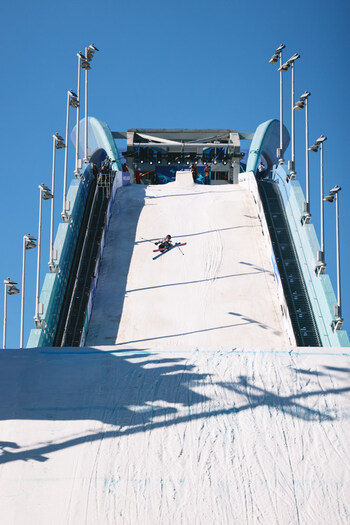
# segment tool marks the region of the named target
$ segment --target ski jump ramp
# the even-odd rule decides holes
[[[345,348],[291,348],[277,298],[277,289],[251,192],[237,185],[207,187],[173,183],[163,186],[130,186],[119,190],[109,227],[86,348],[34,348],[0,352],[0,523],[21,525],[104,524],[152,525],[235,524],[349,524],[350,476],[348,460],[350,445],[350,351]],[[153,261],[153,241],[169,233],[175,241],[187,242],[182,251],[175,249]]]
[[[255,202],[251,193],[238,185],[224,185],[206,186],[193,184],[191,172],[178,172],[177,181],[166,185],[152,186],[134,185],[122,188],[115,203],[108,234],[87,339],[87,345],[138,344],[147,343],[148,347],[177,348],[189,345],[193,347],[277,346],[288,346],[290,343],[283,323],[272,266],[268,256]],[[186,246],[174,249],[154,261],[154,242],[168,234],[172,235],[173,242],[187,242]]]

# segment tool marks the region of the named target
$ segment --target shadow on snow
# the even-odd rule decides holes
[[[91,348],[83,349],[74,349],[61,350],[49,349],[5,350],[0,354],[0,420],[39,420],[64,421],[93,420],[116,427],[115,428],[70,437],[59,442],[48,442],[24,450],[18,443],[10,441],[0,441],[0,463],[22,460],[46,461],[50,453],[86,442],[121,437],[222,415],[233,417],[241,412],[267,406],[290,416],[312,422],[333,420],[337,415],[315,408],[315,401],[310,402],[312,408],[304,404],[307,399],[347,393],[350,387],[325,389],[320,388],[312,391],[295,390],[295,382],[291,382],[293,390],[285,396],[257,385],[252,379],[237,372],[237,380],[229,382],[218,382],[214,384],[235,393],[233,406],[215,410],[207,409],[210,398],[196,391],[203,391],[204,384],[214,380],[209,373],[197,373],[193,364],[188,364],[185,358],[165,358],[155,351],[135,350],[114,350],[108,351]],[[303,369],[294,369],[294,373],[303,375],[308,372]]]

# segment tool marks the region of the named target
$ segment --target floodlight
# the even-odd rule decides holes
[[[297,53],[296,53],[289,59],[288,59],[286,63],[290,64],[294,63],[294,61],[298,59],[299,57],[300,59],[300,55]]]
[[[278,71],[283,71],[283,72],[287,71],[290,66],[291,65],[287,62],[283,64],[282,65],[279,69],[278,67]]]
[[[12,285],[11,284],[8,288],[7,294],[8,293],[10,295],[14,295],[19,293],[20,291],[16,286]]]
[[[86,59],[87,60],[83,60],[81,64],[82,69],[86,70],[90,70],[91,68],[88,60]]]
[[[15,285],[18,283],[13,281],[8,277],[6,277],[8,278],[4,280],[4,284],[6,285],[13,286],[11,285]]]
[[[99,50],[93,43],[88,46],[88,50],[90,50],[90,52],[94,53],[95,51],[99,51]]]
[[[56,149],[64,149],[65,147],[64,139],[60,136],[58,132],[56,132],[53,136],[53,137],[55,141],[55,145]]]
[[[35,242],[37,239],[32,236],[28,233],[28,234],[24,236],[24,245],[25,249],[32,249],[36,247],[36,243]]]
[[[313,152],[317,152],[318,150],[318,146],[319,145],[316,144],[312,145],[310,148],[309,146],[309,150]]]
[[[331,189],[329,193],[332,195],[334,195],[340,191],[341,191],[341,186],[340,188],[337,184],[335,187]]]
[[[293,109],[298,110],[300,110],[304,108],[305,106],[304,102],[300,100],[295,104],[295,105]]]
[[[74,90],[70,90],[69,92],[68,90],[69,105],[72,107],[77,108],[79,107],[79,103],[78,96],[72,91]]]
[[[276,54],[274,54],[269,61],[269,63],[274,64],[278,61],[279,56]]]
[[[323,200],[327,202],[333,202],[334,200],[334,195],[332,194],[327,195],[326,198],[325,196]]]
[[[310,92],[306,91],[300,96],[300,100],[303,101],[305,101],[311,94]]]
[[[326,137],[322,134],[315,142],[315,144],[319,145],[320,144],[324,142],[326,139],[327,141],[327,137]]]

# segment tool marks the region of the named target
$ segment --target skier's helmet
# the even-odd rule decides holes
[[[170,241],[171,239],[171,235],[167,235],[166,238],[166,239]]]

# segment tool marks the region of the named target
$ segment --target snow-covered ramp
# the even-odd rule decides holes
[[[273,525],[289,523],[315,525],[344,524],[349,522],[350,480],[349,459],[350,437],[350,356],[341,349],[297,349],[293,351],[241,349],[157,351],[141,345],[132,350],[110,347],[101,348],[7,350],[0,353],[0,522],[4,524],[69,525],[124,524],[133,525],[174,524],[193,525],[260,524]]]
[[[134,185],[120,189],[115,203],[105,248],[87,340],[90,345],[146,343],[154,347],[209,346],[279,345],[286,346],[289,342],[284,326],[271,264],[268,257],[255,203],[250,192],[238,185],[206,186],[185,183],[175,183],[149,187]],[[177,248],[155,260],[152,242],[170,233],[174,242],[187,242],[181,251]]]

